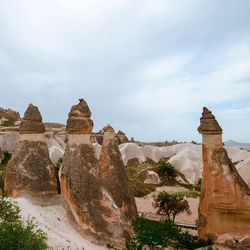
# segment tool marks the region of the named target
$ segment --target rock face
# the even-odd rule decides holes
[[[198,232],[201,238],[208,239],[219,242],[223,242],[229,239],[235,239],[239,240],[250,236],[250,190],[237,171],[235,167],[229,158],[227,152],[223,147],[222,138],[222,130],[212,113],[206,108],[204,108],[201,119],[201,124],[198,130],[202,135],[203,174],[202,183],[202,188],[199,207],[199,219]]]
[[[61,181],[61,191],[65,206],[72,221],[81,234],[93,241],[102,244],[119,244],[125,236],[127,238],[131,231],[130,225],[126,215],[116,202],[116,198],[112,194],[101,177],[100,172],[100,166],[95,154],[94,148],[89,141],[81,139],[85,136],[89,138],[93,125],[87,128],[86,131],[85,123],[70,123],[68,120],[66,132],[68,133],[68,140],[65,151],[62,168]],[[79,104],[73,106],[70,112],[69,119],[72,119],[72,109],[77,118],[81,114],[82,119],[84,114],[88,114],[90,120],[90,112],[86,103],[81,99]],[[70,133],[74,132],[75,126],[77,129],[77,134],[80,139],[76,141],[74,137],[70,137]],[[127,212],[126,207],[123,207]]]
[[[129,186],[128,180],[126,176],[125,169],[120,151],[119,150],[117,139],[114,135],[113,138],[107,137],[105,131],[104,137],[105,139],[101,149],[100,160],[99,158],[100,168],[100,172],[102,179],[112,196],[116,204],[120,209],[122,213],[126,216],[128,225],[129,225],[136,216],[137,218],[137,210],[134,198]]]
[[[5,190],[9,196],[15,196],[21,193],[27,193],[32,195],[57,194],[59,190],[58,178],[56,169],[50,160],[47,145],[44,141],[40,141],[41,137],[32,137],[32,140],[23,140],[19,141],[15,149],[12,157],[7,166],[5,178]],[[37,107],[30,105],[25,113],[23,122],[20,126],[20,132],[25,135],[30,133],[35,134],[40,134],[44,129],[40,112]],[[34,124],[34,127],[31,125]]]
[[[21,118],[19,113],[11,109],[5,109],[0,107],[0,125],[3,126],[18,126],[20,122]]]
[[[144,181],[145,184],[160,184],[161,182],[161,181],[157,173],[153,171],[148,171],[147,173],[147,177]]]

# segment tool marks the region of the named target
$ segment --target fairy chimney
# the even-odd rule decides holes
[[[100,166],[96,156],[94,147],[90,142],[90,134],[94,125],[90,117],[91,113],[86,102],[80,98],[80,103],[73,106],[70,112],[66,130],[68,135],[68,141],[66,145],[63,161],[61,175],[61,193],[65,208],[72,223],[80,232],[94,242],[101,244],[121,244],[124,238],[129,236],[131,232],[131,226],[121,209],[116,203],[116,200],[100,176]],[[110,127],[106,129],[106,133],[114,133]]]
[[[229,158],[226,150],[224,149],[222,141],[222,130],[220,126],[211,111],[204,107],[200,121],[200,125],[198,129],[199,133],[202,134],[202,148],[203,168],[202,187],[199,206],[199,213],[198,232],[201,238],[206,240],[209,239],[215,242],[222,243],[229,239],[240,240],[250,236],[250,190],[239,174],[234,165]]]

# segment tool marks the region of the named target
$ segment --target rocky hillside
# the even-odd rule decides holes
[[[21,119],[20,116],[19,112],[17,112],[11,109],[5,109],[0,107],[0,126],[14,126],[19,125]]]

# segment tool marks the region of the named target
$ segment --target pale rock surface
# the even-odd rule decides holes
[[[145,180],[144,181],[145,184],[156,184],[156,185],[161,183],[161,181],[158,174],[156,172],[152,171],[147,171],[147,176]]]
[[[107,248],[95,245],[86,239],[83,238],[72,226],[69,220],[65,210],[61,204],[60,199],[52,204],[48,205],[44,205],[34,204],[31,200],[24,197],[20,197],[13,199],[18,205],[21,209],[21,214],[23,219],[26,220],[33,218],[38,225],[38,227],[46,233],[48,237],[47,243],[50,249],[63,249],[78,250],[82,249],[87,250],[103,250]]]
[[[169,162],[175,166],[185,177],[188,182],[192,184],[197,183],[198,179],[202,177],[202,172],[203,168],[202,161],[201,145],[197,145],[190,143],[186,143],[178,144],[171,146],[160,147],[152,146],[139,146],[134,143],[125,143],[118,146],[121,152],[124,164],[127,165],[128,160],[136,158],[141,162],[145,162],[147,158],[157,162],[161,159],[170,157]],[[242,150],[236,148],[232,148],[226,147],[229,157],[235,164],[237,162],[236,167],[242,177],[246,183],[250,186],[250,152]]]

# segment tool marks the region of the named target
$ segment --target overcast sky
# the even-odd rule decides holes
[[[115,129],[124,131],[128,136],[139,140],[152,141],[179,140],[184,141],[201,140],[197,130],[202,107],[206,106],[212,110],[224,131],[224,140],[231,139],[250,143],[250,0],[244,0],[97,0],[0,0],[0,106],[13,108],[23,114],[29,103],[37,104],[45,121],[52,121],[65,123],[71,106],[78,102],[78,98],[82,97],[88,102],[95,125],[94,130],[97,131],[109,122]]]

